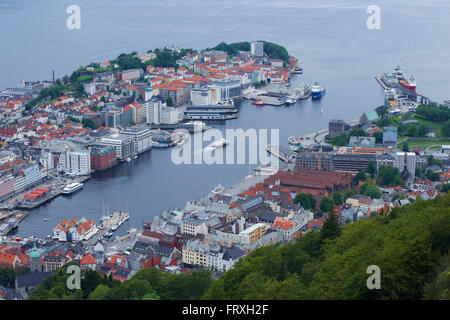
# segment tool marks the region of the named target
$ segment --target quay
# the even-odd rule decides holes
[[[247,176],[244,180],[240,181],[221,192],[219,194],[235,196],[245,191],[250,188],[259,183],[262,183],[266,178],[267,180],[267,175],[259,174],[254,174]],[[291,163],[283,163],[277,171],[282,171],[293,170],[295,164]]]
[[[51,185],[51,187],[47,195],[46,195],[41,198],[32,201],[23,199],[22,197],[22,200],[17,199],[16,201],[15,208],[21,209],[32,210],[53,199],[60,195],[62,190],[63,186],[55,186]],[[91,175],[87,175],[85,176],[81,176],[76,178],[71,182],[77,182],[81,183],[91,178]],[[66,183],[68,182],[66,179]]]
[[[390,87],[386,85],[384,81],[382,80],[381,76],[375,76],[375,78],[379,84],[383,87],[384,90],[386,90],[390,89]]]
[[[295,141],[300,142],[303,146],[307,146],[311,145],[315,143],[319,145],[325,145],[325,138],[329,133],[329,128],[324,128],[322,129],[297,136],[293,136],[289,138]],[[354,119],[349,121],[346,123],[352,127],[358,124],[359,123],[359,119]]]

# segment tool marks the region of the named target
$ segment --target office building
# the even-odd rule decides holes
[[[397,149],[397,127],[384,127],[383,130],[383,143],[384,147],[390,150],[395,152]]]
[[[117,152],[117,160],[125,160],[129,157],[133,155],[135,151],[134,148],[135,145],[133,137],[129,135],[119,134],[114,134],[107,136],[100,139],[99,143],[102,145],[115,147]]]
[[[58,166],[58,170],[70,175],[85,175],[91,173],[91,165],[90,150],[79,150],[71,151],[67,150],[61,154],[59,160]]]
[[[261,57],[263,56],[263,49],[264,45],[263,42],[255,42],[257,41],[253,42],[252,41],[250,51],[252,56]]]

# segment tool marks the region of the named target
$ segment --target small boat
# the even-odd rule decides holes
[[[126,160],[128,162],[132,161],[131,160],[131,157],[127,157]]]
[[[320,113],[321,114],[323,114],[323,110],[321,108]]]
[[[226,140],[222,138],[223,139],[220,139],[216,141],[215,141],[208,146],[208,147],[213,148],[217,148],[225,146],[230,142]]]
[[[112,231],[114,231],[118,229],[118,225],[113,225],[111,228]]]
[[[258,106],[263,106],[266,104],[260,99],[258,99],[254,101],[253,100],[252,104]]]
[[[133,233],[137,231],[139,231],[135,228],[131,228],[127,230],[127,232],[128,234]]]
[[[296,99],[292,98],[287,98],[285,102],[286,105],[291,105],[296,103]]]
[[[105,232],[105,237],[111,237],[113,234],[109,232],[107,232],[106,234]]]
[[[138,158],[137,154],[136,154],[132,156],[132,159],[137,159]]]
[[[48,221],[49,219],[48,218],[44,218],[43,221],[44,222]]]

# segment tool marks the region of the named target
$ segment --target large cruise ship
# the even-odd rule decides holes
[[[81,183],[72,183],[67,185],[62,189],[61,193],[64,194],[70,194],[82,189],[83,188],[83,184]]]

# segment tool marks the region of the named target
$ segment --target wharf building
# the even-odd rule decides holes
[[[64,152],[62,152],[59,158],[59,162],[57,167],[59,171],[62,171],[67,174],[72,175],[88,175],[91,171],[91,165],[90,150],[79,150],[71,151],[67,150]]]
[[[191,105],[193,106],[187,106],[184,112],[184,118],[191,120],[223,120],[230,119],[238,117],[238,109],[231,105],[201,105],[197,106]]]
[[[132,137],[134,142],[134,152],[138,154],[142,153],[151,149],[152,147],[152,136],[151,131],[147,128],[140,128],[134,127],[136,128],[128,128],[126,129],[121,131],[122,136],[123,135],[127,135]]]
[[[106,146],[112,146],[116,148],[117,154],[117,159],[121,161],[125,160],[131,156],[135,153],[135,142],[133,136],[124,134],[114,134],[104,137],[99,140],[99,144]]]
[[[115,147],[111,146],[102,146],[98,145],[91,148],[91,169],[96,170],[103,170],[111,167],[117,164],[117,151]]]

